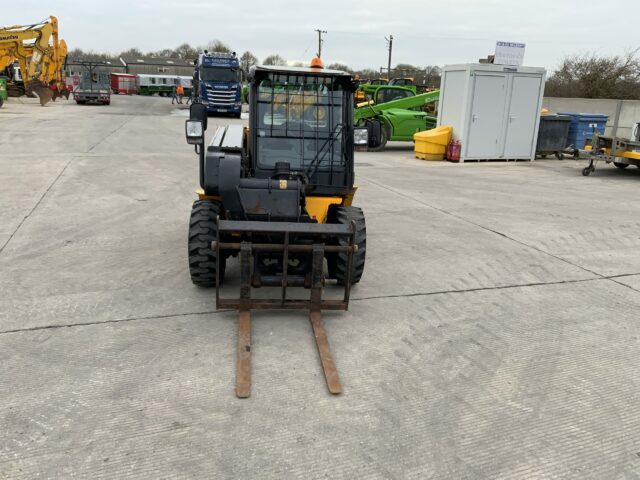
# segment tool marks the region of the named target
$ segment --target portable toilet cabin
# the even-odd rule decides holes
[[[459,141],[461,146],[460,161],[501,159],[505,160],[534,159],[545,83],[545,68],[488,64],[462,64],[443,67],[439,101],[438,126],[453,126],[453,141]]]

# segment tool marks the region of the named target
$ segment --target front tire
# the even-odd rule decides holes
[[[368,150],[374,152],[380,151],[384,149],[388,140],[388,135],[385,126],[382,124],[380,124],[380,137],[377,141],[370,142]]]
[[[200,200],[193,203],[189,226],[188,249],[189,268],[192,282],[197,286],[209,288],[216,286],[216,254],[211,247],[211,242],[217,239],[217,218],[223,209],[219,202]],[[227,258],[221,255],[219,263],[220,270],[219,275],[220,283],[223,282]]]
[[[333,209],[332,216],[332,223],[349,224],[353,221],[356,229],[354,242],[358,249],[353,255],[351,274],[351,284],[355,284],[360,281],[364,271],[366,252],[366,226],[364,214],[360,208],[352,206],[340,206]],[[346,283],[348,270],[348,253],[335,253],[327,256],[328,263],[329,277],[337,280],[338,284],[343,285]],[[336,244],[345,246],[349,244],[349,237],[340,237]]]
[[[624,169],[628,167],[630,165],[628,164],[627,164],[619,162],[614,162],[615,167],[616,167],[620,169]]]

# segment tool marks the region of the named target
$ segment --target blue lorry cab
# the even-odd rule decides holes
[[[194,75],[198,83],[197,90],[199,102],[207,106],[208,112],[217,113],[230,113],[240,117],[242,104],[241,97],[242,86],[241,81],[241,72],[238,58],[235,53],[214,52],[199,54]]]

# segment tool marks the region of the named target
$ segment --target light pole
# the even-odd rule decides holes
[[[392,51],[393,39],[393,35],[390,35],[389,38],[385,37],[386,42],[387,40],[388,58],[388,63],[387,74],[389,80],[391,76],[391,67]]]
[[[327,32],[327,31],[319,29],[314,30],[318,33],[318,48],[317,55],[320,59],[321,56],[322,46],[323,41],[322,36],[323,32],[325,35]]]

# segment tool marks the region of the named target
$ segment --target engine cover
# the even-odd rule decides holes
[[[284,221],[299,221],[304,203],[302,185],[301,181],[297,179],[273,179],[241,178],[240,158],[232,155],[227,155],[219,157],[218,172],[218,190],[226,210],[230,212],[233,219]]]
[[[241,180],[238,189],[238,193],[244,214],[247,219],[285,221],[298,221],[301,214],[301,191],[302,185],[299,180],[284,180],[247,178]]]

